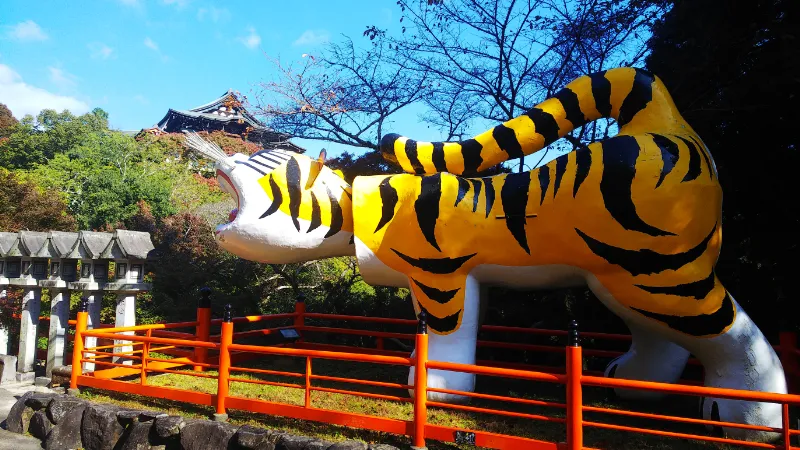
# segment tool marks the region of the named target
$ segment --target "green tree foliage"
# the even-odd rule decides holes
[[[29,169],[39,164],[43,164],[55,156],[82,144],[87,136],[93,133],[108,130],[108,114],[101,109],[97,108],[92,111],[80,116],[76,116],[66,110],[60,113],[53,110],[43,110],[35,119],[31,116],[26,116],[8,137],[8,139],[0,142],[0,167],[5,167],[9,169]]]
[[[0,230],[14,232],[21,230],[44,231],[55,229],[73,232],[76,228],[76,222],[72,216],[67,213],[65,203],[61,197],[50,192],[45,192],[33,182],[21,180],[11,172],[0,168]]]
[[[707,0],[676,2],[669,13],[657,23],[650,43],[651,53],[647,59],[648,68],[664,80],[684,116],[702,138],[714,156],[725,195],[723,210],[724,243],[717,271],[728,288],[762,327],[777,331],[776,311],[789,310],[795,296],[793,286],[797,265],[794,255],[798,249],[797,231],[800,227],[800,211],[791,193],[797,192],[795,181],[800,161],[797,134],[792,131],[800,119],[800,82],[800,48],[798,44],[800,25],[799,4],[794,0],[766,0],[722,2]]]

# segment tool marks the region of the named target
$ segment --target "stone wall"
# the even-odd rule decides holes
[[[294,435],[281,431],[273,431],[245,425],[240,427],[226,423],[168,415],[158,411],[133,410],[106,404],[98,404],[74,397],[52,393],[28,392],[20,398],[10,411],[6,422],[8,430],[17,433],[27,433],[43,441],[43,448],[50,450],[83,449],[88,450],[172,450],[241,449],[264,450],[399,450],[393,446],[382,444],[366,444],[355,441],[332,442]]]

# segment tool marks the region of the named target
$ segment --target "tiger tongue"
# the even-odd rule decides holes
[[[235,220],[238,213],[238,208],[234,208],[229,214],[228,220],[229,222],[233,222]]]

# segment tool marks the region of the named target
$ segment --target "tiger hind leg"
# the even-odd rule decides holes
[[[595,276],[590,275],[587,280],[590,288],[609,309],[624,320],[657,333],[686,349],[700,360],[705,370],[705,386],[722,388],[779,393],[788,393],[787,384],[781,363],[772,346],[738,303],[727,293],[720,309],[708,317],[726,315],[734,320],[724,333],[711,337],[694,336],[674,329],[680,326],[681,320],[697,320],[697,317],[671,318],[675,322],[671,326],[662,321],[649,318],[626,307],[617,301]],[[780,428],[782,424],[782,409],[780,404],[712,398],[705,398],[700,400],[703,419]],[[776,433],[727,427],[723,427],[722,431],[727,437],[763,442],[775,440],[781,436]]]
[[[689,357],[689,352],[682,347],[669,340],[661,333],[650,328],[643,327],[632,321],[625,320],[632,336],[632,342],[628,351],[610,362],[605,371],[605,377],[669,383],[674,383],[679,380]],[[615,389],[615,393],[621,398],[633,400],[657,400],[663,398],[664,394],[660,392],[624,389]]]

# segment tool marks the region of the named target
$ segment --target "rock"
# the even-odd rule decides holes
[[[11,383],[16,381],[17,356],[5,355],[0,354],[0,384],[4,384]]]
[[[156,433],[160,438],[168,438],[179,434],[186,424],[185,420],[180,416],[175,416],[163,415],[155,418],[154,426]]]
[[[305,450],[326,450],[332,446],[333,442],[315,439],[306,444],[303,448]]]
[[[327,450],[368,450],[367,444],[358,441],[348,440],[349,441],[344,441],[336,443],[329,447]]]
[[[57,424],[73,409],[79,406],[86,406],[88,403],[84,400],[65,395],[59,395],[61,396],[54,397],[47,407],[47,415],[51,422]]]
[[[291,435],[292,434],[283,434],[280,438],[276,443],[275,450],[305,450],[307,444],[316,439],[307,437]]]
[[[34,380],[34,385],[37,386],[48,387],[51,383],[51,378],[45,377],[36,377]]]
[[[47,417],[44,411],[36,411],[33,415],[30,421],[29,428],[29,432],[32,436],[37,438],[43,441],[52,428],[54,426]]]
[[[274,442],[279,438],[271,431],[255,427],[249,425],[245,425],[240,427],[235,436],[235,442],[240,448],[254,450],[274,450],[275,446]]]
[[[188,421],[181,431],[180,436],[180,443],[183,450],[227,449],[237,429],[236,427],[227,423],[198,420],[198,421]]]
[[[29,391],[22,395],[12,407],[6,419],[6,426],[7,430],[16,433],[23,434],[28,431],[29,422],[34,412],[32,408],[26,405],[27,400],[32,397],[35,392]]]
[[[47,407],[52,400],[58,395],[54,393],[48,393],[32,392],[32,394],[26,401],[26,405],[32,408],[37,411]]]
[[[81,427],[81,434],[83,446],[86,450],[112,450],[124,432],[124,428],[117,419],[117,413],[122,409],[111,405],[89,404],[84,411]]]
[[[147,410],[145,411],[140,411],[139,420],[141,422],[151,421],[157,418],[162,416],[166,417],[168,415],[161,411],[155,411]]]
[[[368,450],[399,450],[397,447],[386,444],[371,444],[368,446]]]
[[[81,428],[82,420],[87,404],[84,402],[80,404],[74,404],[72,408],[64,412],[59,418],[59,422],[54,426],[44,442],[44,446],[46,450],[58,450],[83,448],[81,437]],[[54,400],[51,405],[58,400]]]
[[[156,444],[151,440],[152,430],[152,422],[134,422],[127,430],[121,441],[122,444],[119,448],[119,450],[149,450]]]

